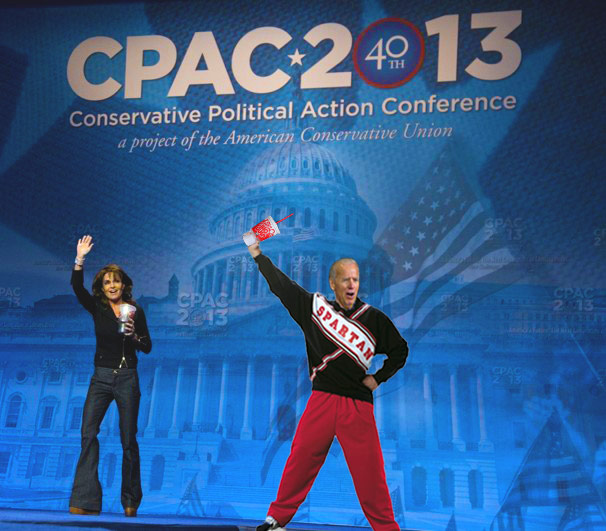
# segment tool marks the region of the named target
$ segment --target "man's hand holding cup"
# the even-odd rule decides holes
[[[253,258],[253,259],[261,254],[260,246],[258,241],[254,241],[256,242],[252,244],[247,246],[250,254]]]

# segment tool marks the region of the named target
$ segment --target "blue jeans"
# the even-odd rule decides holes
[[[121,500],[123,507],[138,508],[142,498],[139,451],[136,437],[138,412],[141,393],[136,369],[116,369],[95,367],[88,391],[83,411],[81,434],[81,452],[76,471],[70,502],[70,506],[95,511],[101,511],[102,501],[102,490],[98,475],[99,453],[99,443],[97,438],[102,420],[112,400],[116,400],[119,416],[120,437],[123,450]]]

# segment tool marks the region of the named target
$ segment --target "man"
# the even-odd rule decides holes
[[[260,251],[259,243],[247,247],[270,287],[304,332],[312,389],[312,393],[297,428],[275,501],[270,505],[266,521],[257,527],[257,531],[266,531],[279,529],[290,521],[307,495],[324,461],[335,436],[340,441],[363,512],[375,531],[400,531],[395,521],[390,497],[385,478],[383,458],[373,413],[372,392],[404,365],[408,354],[408,346],[391,321],[383,313],[358,299],[359,269],[354,259],[344,258],[332,264],[329,275],[329,282],[337,300],[329,301],[319,293],[311,294],[287,277]],[[384,353],[388,356],[381,369],[373,375],[366,374],[374,353]]]

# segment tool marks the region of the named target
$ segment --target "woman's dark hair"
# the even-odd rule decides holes
[[[132,295],[133,284],[132,280],[124,271],[121,267],[116,264],[108,264],[100,270],[97,273],[94,278],[92,286],[93,295],[103,304],[108,304],[108,300],[103,290],[103,280],[106,273],[112,273],[116,278],[116,276],[120,279],[124,286],[122,295],[122,299],[127,302],[134,302]]]

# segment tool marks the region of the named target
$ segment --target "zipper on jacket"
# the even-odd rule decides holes
[[[123,336],[122,349],[122,358],[120,363],[119,368],[128,368],[128,365],[125,356],[125,352],[124,354],[126,336]]]

